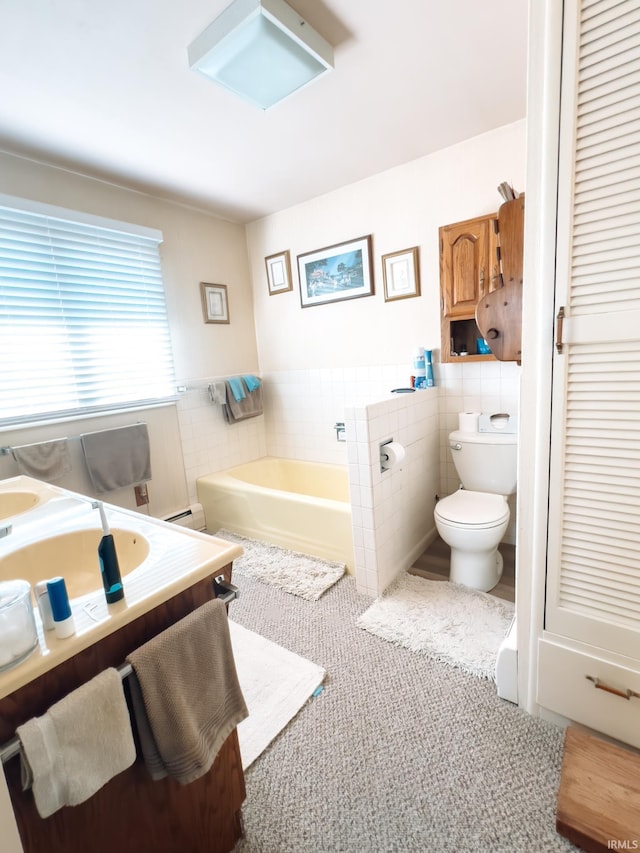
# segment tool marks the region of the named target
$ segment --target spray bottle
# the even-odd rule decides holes
[[[111,534],[103,503],[99,501],[96,504],[100,514],[103,532],[103,536],[98,547],[98,554],[103,584],[107,603],[112,604],[124,598],[124,592],[115,545],[113,535]]]

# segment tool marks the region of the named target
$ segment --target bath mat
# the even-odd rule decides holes
[[[484,593],[445,581],[433,581],[404,573],[357,621],[358,626],[388,641],[483,678],[495,681],[495,665],[498,650],[511,625],[515,609],[513,604]]]
[[[323,681],[326,672],[323,668],[300,656],[247,629],[229,619],[229,625],[232,645],[238,678],[250,715],[237,726],[243,769],[246,770],[299,711]]]
[[[344,564],[326,561],[321,559],[285,549],[266,542],[255,540],[221,529],[215,535],[241,545],[246,550],[242,557],[234,561],[234,571],[275,586],[288,593],[310,600],[316,600],[344,575],[346,568]]]

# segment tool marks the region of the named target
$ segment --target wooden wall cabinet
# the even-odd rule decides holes
[[[493,360],[493,355],[476,353],[477,338],[482,337],[475,321],[476,306],[480,298],[500,288],[500,271],[498,255],[497,219],[495,213],[440,227],[439,231],[441,303],[441,362]],[[467,352],[463,357],[459,352]]]

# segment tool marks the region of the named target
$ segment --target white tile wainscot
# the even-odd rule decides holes
[[[375,597],[381,594],[399,573],[409,568],[436,535],[433,514],[439,483],[439,391],[438,387],[404,394],[391,394],[378,402],[345,408],[345,420],[355,559],[357,590]],[[383,472],[380,467],[380,444],[391,439],[400,443],[407,452],[402,463]]]

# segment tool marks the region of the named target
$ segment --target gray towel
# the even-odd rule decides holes
[[[81,441],[88,470],[96,492],[102,493],[151,480],[150,449],[148,432],[146,422],[123,427],[105,430],[81,435]]]
[[[152,738],[147,744],[154,749],[166,772],[183,785],[191,782],[205,774],[211,767],[218,752],[231,732],[249,714],[237,678],[225,606],[221,601],[214,599],[206,603],[129,655],[127,659],[132,665],[139,682]],[[137,726],[141,734],[146,724],[138,721],[139,708],[134,706]],[[150,770],[157,779],[157,758]]]
[[[153,780],[156,781],[169,776],[161,757],[154,737],[144,705],[144,701],[139,681],[134,670],[128,677],[128,684],[132,710],[140,748],[145,764]]]
[[[49,441],[13,447],[12,454],[22,474],[49,482],[58,480],[71,471],[72,467],[69,453],[68,440],[65,438]]]
[[[91,797],[112,778],[134,763],[136,755],[129,715],[124,695],[121,676],[112,668],[101,673],[54,705],[41,717],[31,719],[17,729],[23,752],[23,780],[25,789],[31,782],[38,812],[42,818],[47,817],[64,806],[78,805]]]
[[[226,402],[223,406],[223,412],[226,422],[230,423],[254,417],[263,414],[262,391],[261,385],[251,392],[247,389],[244,380],[240,379],[246,395],[242,400],[236,401],[232,390],[228,381],[225,382],[226,394]]]

